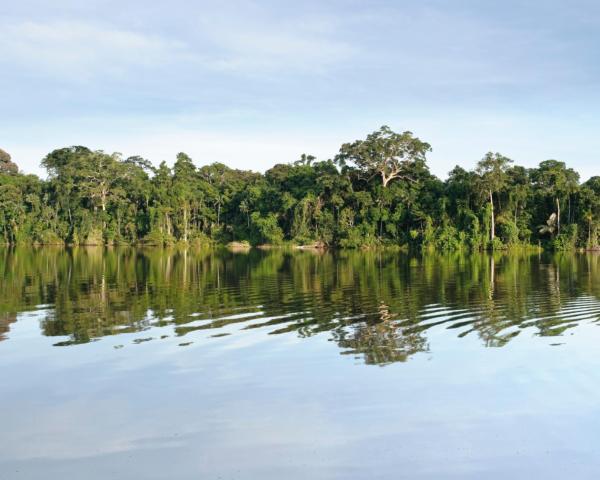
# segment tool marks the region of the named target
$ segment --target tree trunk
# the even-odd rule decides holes
[[[106,210],[107,196],[108,192],[104,189],[102,189],[101,192],[101,209],[103,213],[104,214],[105,214]],[[103,215],[102,222],[102,231],[104,232],[106,229],[106,223],[104,215]]]
[[[560,234],[560,213],[561,215],[560,208],[560,201],[558,197],[556,198],[557,214],[557,233]]]
[[[490,238],[493,243],[495,236],[495,218],[494,213],[493,194],[491,190],[490,189],[489,194],[491,210],[491,219],[490,234]]]
[[[183,211],[184,234],[183,237],[184,242],[187,242],[188,238],[188,219],[187,206],[184,206]]]

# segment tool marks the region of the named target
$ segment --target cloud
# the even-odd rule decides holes
[[[168,84],[193,83],[217,74],[233,78],[238,77],[323,72],[350,59],[358,50],[357,46],[336,37],[335,21],[328,22],[320,17],[298,19],[292,22],[265,16],[264,12],[232,15],[217,11],[204,13],[197,21],[182,24],[179,30],[152,29],[152,33],[120,26],[114,22],[90,21],[86,19],[24,19],[0,22],[0,66],[14,77],[25,75],[30,78],[50,78],[69,84],[116,78],[130,83],[134,78],[143,85],[153,80],[141,77],[148,72],[158,72]],[[173,72],[179,72],[178,78]]]
[[[76,82],[100,75],[111,76],[125,74],[131,67],[149,69],[170,62],[179,61],[189,53],[185,45],[181,42],[154,36],[81,21],[56,21],[49,23],[25,21],[6,25],[0,28],[0,53],[1,63],[12,69],[16,66],[38,74],[47,74]]]
[[[228,71],[236,71],[244,73],[258,73],[263,72],[270,73],[284,70],[290,72],[322,72],[328,67],[339,65],[352,56],[356,50],[348,44],[327,37],[309,38],[303,36],[301,32],[275,31],[264,28],[247,28],[243,30],[235,29],[212,30],[207,32],[221,53],[214,57],[212,67]]]
[[[426,0],[403,6],[397,2],[311,1],[294,4],[264,0],[245,0],[189,2],[174,0],[167,6],[134,0],[121,5],[115,0],[80,2],[59,0],[50,8],[41,0],[11,3],[0,20],[0,88],[4,93],[2,106],[5,122],[0,124],[0,141],[25,171],[39,172],[39,159],[52,148],[73,144],[146,155],[154,161],[171,160],[179,150],[188,151],[199,163],[222,161],[236,167],[264,170],[279,161],[293,161],[302,152],[331,157],[343,141],[359,138],[384,123],[398,130],[409,129],[434,145],[430,165],[442,177],[455,162],[471,167],[488,149],[496,149],[529,166],[550,156],[569,161],[584,172],[593,173],[599,92],[597,53],[588,46],[597,43],[600,7],[587,0],[584,8],[555,0],[529,3],[515,0],[502,5],[487,2]]]
[[[361,51],[357,46],[336,37],[334,32],[322,29],[322,19],[309,19],[292,23],[284,21],[270,23],[263,20],[243,21],[238,18],[212,18],[201,23],[202,34],[213,47],[212,67],[233,72],[252,73],[285,71],[292,72],[308,72],[323,71],[329,67],[342,64]]]

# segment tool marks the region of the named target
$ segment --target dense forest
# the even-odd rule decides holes
[[[425,159],[432,147],[409,132],[397,133],[384,126],[363,139],[342,145],[334,159],[323,160],[304,154],[293,164],[279,164],[264,173],[232,169],[219,162],[197,168],[188,154],[179,153],[171,169],[164,161],[157,167],[138,155],[129,158],[77,146],[53,150],[40,162],[49,174],[47,180],[21,173],[7,152],[0,150],[0,230],[3,243],[10,244],[166,245],[177,243],[201,244],[243,242],[254,245],[305,244],[347,248],[383,246],[444,251],[522,248],[537,246],[558,250],[598,248],[600,229],[600,177],[593,177],[581,184],[579,174],[558,160],[545,160],[536,168],[524,168],[499,153],[487,153],[472,172],[455,166],[444,182],[430,173]]]

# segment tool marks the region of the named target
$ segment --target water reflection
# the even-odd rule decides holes
[[[110,335],[141,332],[135,343],[180,336],[179,346],[259,329],[270,335],[294,335],[302,337],[324,334],[339,346],[341,353],[355,355],[371,365],[403,361],[418,353],[430,350],[428,335],[432,329],[442,329],[455,337],[477,336],[485,347],[501,347],[524,332],[541,336],[565,336],[559,343],[569,341],[565,333],[583,322],[597,322],[600,316],[600,257],[593,255],[540,256],[536,255],[467,255],[412,257],[395,253],[369,252],[330,252],[322,254],[276,250],[241,253],[214,250],[106,249],[99,248],[5,249],[0,251],[0,341],[10,338],[10,327],[22,312],[41,310],[41,333],[56,338],[55,346],[86,343]]]

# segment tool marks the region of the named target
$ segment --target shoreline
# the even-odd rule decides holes
[[[537,245],[514,245],[496,249],[472,249],[467,247],[463,248],[442,250],[425,246],[393,245],[386,244],[376,245],[369,244],[356,247],[346,247],[338,245],[327,245],[321,242],[316,242],[312,244],[300,244],[288,242],[280,244],[251,244],[245,241],[235,241],[226,243],[220,242],[209,242],[180,241],[176,242],[160,244],[139,242],[140,243],[72,243],[62,242],[42,243],[38,242],[30,243],[23,242],[15,243],[0,243],[0,248],[19,248],[23,247],[40,248],[46,248],[50,247],[71,249],[76,248],[128,248],[151,249],[203,249],[226,250],[236,253],[243,253],[253,250],[270,251],[268,250],[305,251],[319,253],[341,251],[380,251],[404,253],[433,254],[444,254],[465,253],[469,254],[486,253],[600,253],[600,247],[587,249],[583,248],[575,248],[567,250],[557,251]]]

